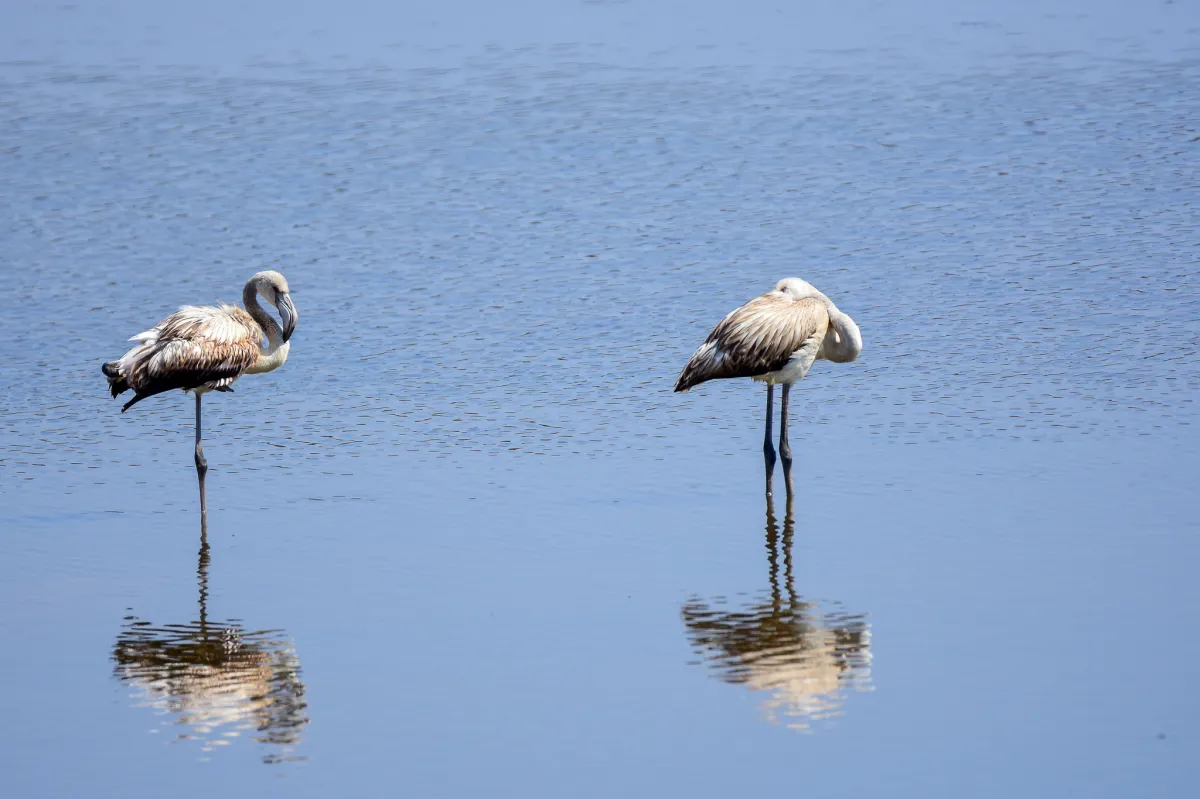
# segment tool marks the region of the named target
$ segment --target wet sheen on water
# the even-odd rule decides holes
[[[1200,774],[1195,762],[1197,563],[1196,483],[1200,321],[1195,185],[1200,163],[1200,15],[1190,2],[1127,10],[1119,4],[879,4],[833,10],[603,2],[501,10],[464,0],[439,11],[364,3],[345,12],[264,2],[206,12],[153,5],[16,6],[0,42],[0,357],[9,394],[0,421],[0,631],[13,653],[1,663],[0,734],[14,795],[201,795],[220,783],[287,795],[753,795],[803,785],[820,794],[1183,796]],[[99,368],[178,305],[235,301],[249,275],[266,267],[286,274],[300,318],[286,366],[204,399],[209,517],[204,533],[197,512],[191,398],[163,394],[120,414]],[[794,492],[762,485],[762,385],[727,380],[672,394],[677,371],[722,315],[791,274],[809,280],[861,326],[865,350],[854,364],[819,363],[791,395]]]

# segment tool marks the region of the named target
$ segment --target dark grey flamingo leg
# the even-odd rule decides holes
[[[785,485],[788,513],[786,518],[791,519],[792,515],[791,513],[794,497],[794,488],[792,466],[791,460],[783,460],[783,472],[785,481]]]
[[[206,519],[207,508],[206,503],[206,476],[208,465],[203,452],[202,439],[201,395],[198,391],[195,396],[196,409],[195,430],[195,463],[197,472],[200,495],[201,514],[202,522]]]
[[[767,383],[766,420],[763,449],[767,484],[766,491],[768,495],[772,492],[771,482],[776,458],[776,454],[772,442],[773,393],[773,384]]]
[[[780,436],[779,453],[784,465],[785,470],[790,469],[792,462],[792,454],[788,438],[788,417],[790,392],[791,384],[784,384],[782,390],[780,420]]]

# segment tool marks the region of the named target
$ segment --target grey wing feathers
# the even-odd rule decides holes
[[[175,339],[156,342],[146,356],[138,361],[131,372],[125,376],[126,383],[135,389],[136,396],[124,406],[123,411],[144,398],[175,389],[189,389],[207,386],[213,389],[227,387],[247,368],[256,362],[259,354],[258,342],[247,341],[214,345],[203,340],[189,340]]]
[[[260,353],[261,329],[247,313],[236,307],[186,307],[166,319],[155,328],[134,338],[139,343],[118,361],[105,364],[104,369],[114,396],[129,388],[135,390],[135,397],[123,407],[123,411],[145,398],[174,389],[190,389],[205,386],[215,389],[225,389],[245,370],[257,362]]]
[[[815,356],[816,348],[828,329],[828,313],[823,302],[817,298],[795,299],[774,293],[768,293],[749,302],[727,315],[711,332],[683,369],[674,391],[684,391],[705,381],[715,379],[759,376],[782,369],[794,355],[815,337],[816,343],[809,347]]]

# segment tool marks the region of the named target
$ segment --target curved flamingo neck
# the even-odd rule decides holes
[[[258,292],[253,280],[245,285],[243,293],[243,303],[246,310],[262,328],[268,340],[268,352],[273,352],[283,344],[282,331],[278,324],[271,315],[262,308],[258,301]]]
[[[830,331],[833,335],[827,334],[823,344],[823,352],[826,359],[833,362],[844,363],[854,361],[862,351],[862,340],[858,326],[850,317],[833,306],[830,310]]]

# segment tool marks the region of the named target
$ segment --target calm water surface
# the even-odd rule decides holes
[[[0,55],[0,362],[9,392],[0,417],[0,732],[5,796],[209,795],[214,786],[265,795],[738,796],[789,791],[856,796],[1188,796],[1200,775],[1197,616],[1200,294],[1196,177],[1200,172],[1200,8],[1195,4],[852,4],[841,11],[628,3],[439,6],[217,4],[204,13],[145,4],[4,4]],[[210,517],[203,531],[197,514],[190,399],[168,394],[120,415],[98,366],[179,304],[237,300],[246,277],[264,267],[287,274],[301,317],[287,367],[205,401]],[[720,315],[793,273],[814,282],[860,323],[866,350],[854,365],[819,364],[793,397],[794,500],[764,494],[761,455],[762,387],[732,381],[672,395],[676,371]]]

